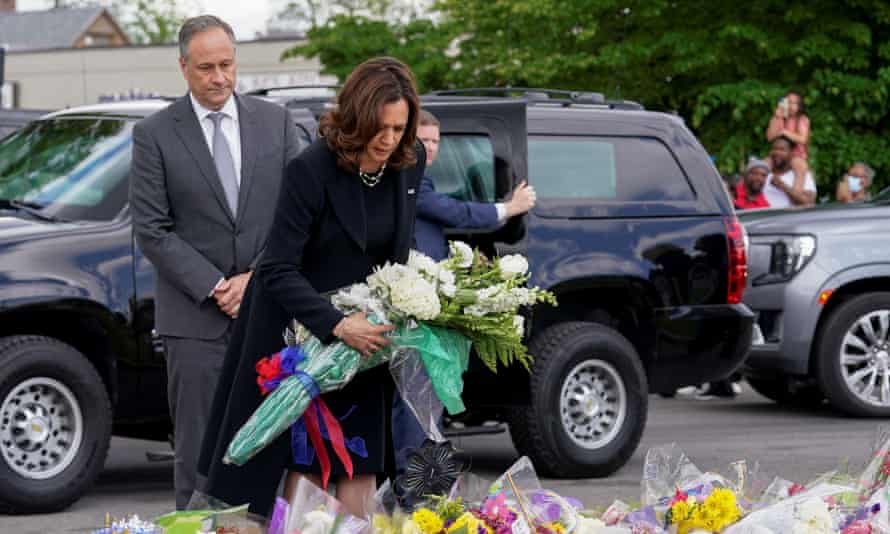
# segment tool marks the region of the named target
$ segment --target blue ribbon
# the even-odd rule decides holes
[[[278,387],[281,381],[290,376],[294,376],[307,391],[311,400],[321,394],[320,388],[312,376],[297,368],[307,357],[304,351],[298,346],[288,346],[281,351],[281,374],[277,377],[264,383],[269,392]],[[310,445],[304,419],[302,417],[291,427],[291,443],[294,463],[301,465],[310,465],[314,462],[315,452]],[[348,450],[363,458],[367,458],[368,454],[365,442],[361,437],[345,438],[345,444]],[[320,413],[317,412],[321,434],[324,439],[330,440],[328,432]],[[337,418],[342,422],[354,412],[357,406],[353,406],[342,416]],[[317,406],[311,402],[308,408],[317,410]]]

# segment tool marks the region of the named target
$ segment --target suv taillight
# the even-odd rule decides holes
[[[728,275],[727,302],[731,304],[741,303],[747,280],[747,259],[745,237],[745,232],[735,215],[724,219],[727,233],[728,255]]]

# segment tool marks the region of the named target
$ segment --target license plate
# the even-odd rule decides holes
[[[760,345],[765,344],[765,340],[762,333],[761,329],[758,324],[755,323],[753,326],[752,341],[752,345]]]

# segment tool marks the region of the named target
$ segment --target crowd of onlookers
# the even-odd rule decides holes
[[[725,179],[736,210],[740,210],[800,206],[805,207],[814,205],[817,198],[817,189],[808,161],[808,149],[811,127],[802,97],[798,92],[789,92],[779,102],[769,122],[766,132],[766,139],[771,143],[768,155],[762,158],[750,157],[742,175]],[[844,203],[860,202],[870,199],[869,189],[874,179],[874,170],[865,162],[854,162],[836,185],[835,200]],[[737,375],[726,380],[705,384],[697,388],[684,388],[681,392],[695,393],[698,398],[732,398],[741,390],[737,380],[741,378]]]
[[[773,208],[784,208],[792,206],[811,206],[816,202],[817,190],[808,159],[811,126],[801,95],[790,91],[777,105],[766,131],[766,138],[771,143],[769,153],[765,158],[750,157],[743,175],[727,179],[727,184],[736,209]],[[868,200],[870,196],[869,189],[873,182],[875,172],[865,163],[855,161],[837,184],[834,198],[839,202],[847,203]]]

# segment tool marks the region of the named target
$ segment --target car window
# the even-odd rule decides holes
[[[609,201],[643,201],[694,200],[694,194],[685,175],[666,146],[655,138],[635,137],[552,136],[530,136],[528,147],[529,179],[541,199],[589,199]]]
[[[131,156],[131,136],[132,122],[122,119],[92,118],[57,118],[34,122],[0,142],[0,198],[24,201],[40,207],[46,214],[68,220],[109,220],[119,213],[126,201],[128,176]]]
[[[481,202],[494,202],[496,198],[494,153],[490,138],[482,135],[445,135],[441,137],[437,159],[427,168],[427,174],[435,183],[437,192],[447,194],[461,200],[467,200]]]

